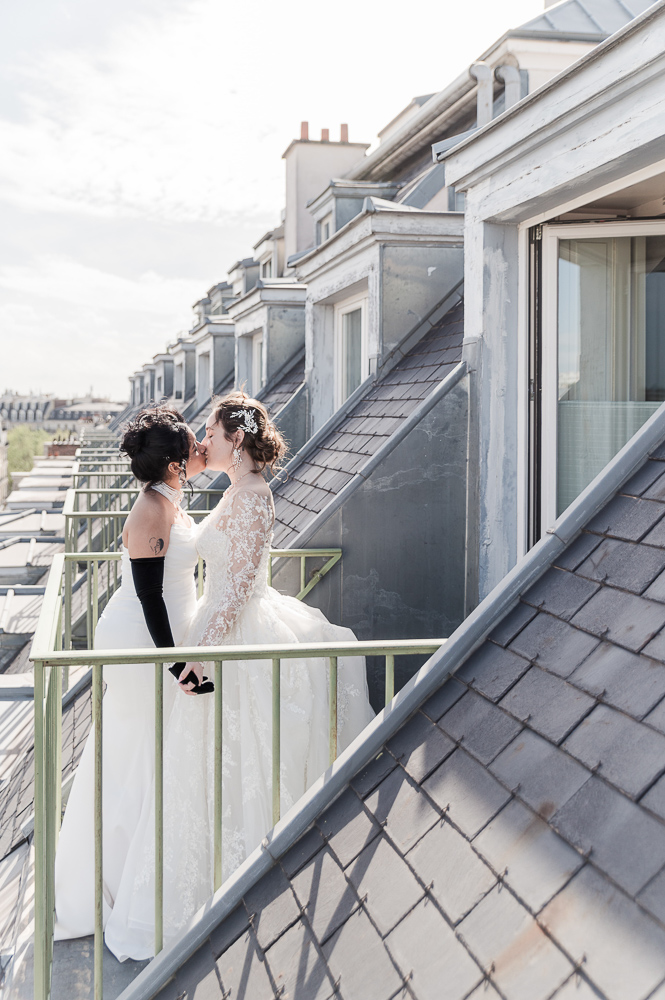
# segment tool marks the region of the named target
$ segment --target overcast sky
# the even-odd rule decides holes
[[[506,30],[539,14],[543,0],[480,0],[470,3],[356,0],[289,5],[259,0],[244,4],[201,0],[0,0],[0,390],[41,391],[69,397],[89,391],[125,400],[128,376],[191,324],[191,307],[267,229],[277,224],[284,199],[283,151],[307,119],[313,139],[327,126],[336,140],[341,122],[348,122],[352,141],[375,141],[376,133],[416,95],[440,90]]]

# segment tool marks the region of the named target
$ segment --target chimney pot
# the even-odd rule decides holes
[[[301,124],[301,130],[300,139],[305,141],[309,139],[308,128],[308,122],[304,120]]]
[[[348,143],[349,139],[348,132],[348,124],[341,124],[341,143]]]
[[[326,128],[321,130],[321,141],[324,142],[328,142],[329,140],[329,129]]]

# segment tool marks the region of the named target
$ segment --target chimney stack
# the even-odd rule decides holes
[[[348,134],[348,124],[341,124],[341,132],[340,141],[343,143],[348,143],[349,139]]]
[[[308,132],[308,122],[304,120],[301,124],[301,133],[300,137],[301,141],[307,141],[309,137]]]
[[[329,129],[325,128],[327,129],[322,129],[321,134],[321,141],[324,142],[328,142],[329,140]]]

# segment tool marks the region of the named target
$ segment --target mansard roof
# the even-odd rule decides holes
[[[303,349],[295,362],[283,376],[271,387],[267,387],[267,391],[260,396],[271,417],[276,416],[283,407],[291,398],[298,388],[303,384],[305,377],[305,353]]]
[[[525,37],[554,37],[587,38],[594,41],[600,41],[621,28],[652,4],[647,0],[566,0],[545,8],[541,14],[507,33],[512,36]]]
[[[441,318],[386,375],[371,385],[313,450],[307,450],[297,466],[291,469],[285,482],[273,484],[276,514],[275,543],[280,548],[294,543],[298,536],[354,477],[362,472],[363,467],[422,401],[460,361],[463,332],[463,305],[459,302]]]
[[[455,672],[418,709],[305,832],[252,887],[157,996],[162,1000],[191,996],[305,997],[386,1000],[407,995],[418,1000],[485,1000],[490,997],[532,1000],[640,1000],[665,996],[665,448],[661,445],[567,545],[560,544],[538,580],[524,585],[515,606],[490,621],[490,634],[471,656],[449,665]],[[665,416],[658,414],[658,435],[665,435]]]

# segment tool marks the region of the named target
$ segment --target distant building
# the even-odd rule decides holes
[[[7,443],[7,434],[0,424],[0,504],[2,504],[7,496],[9,491],[9,477],[8,466]]]

